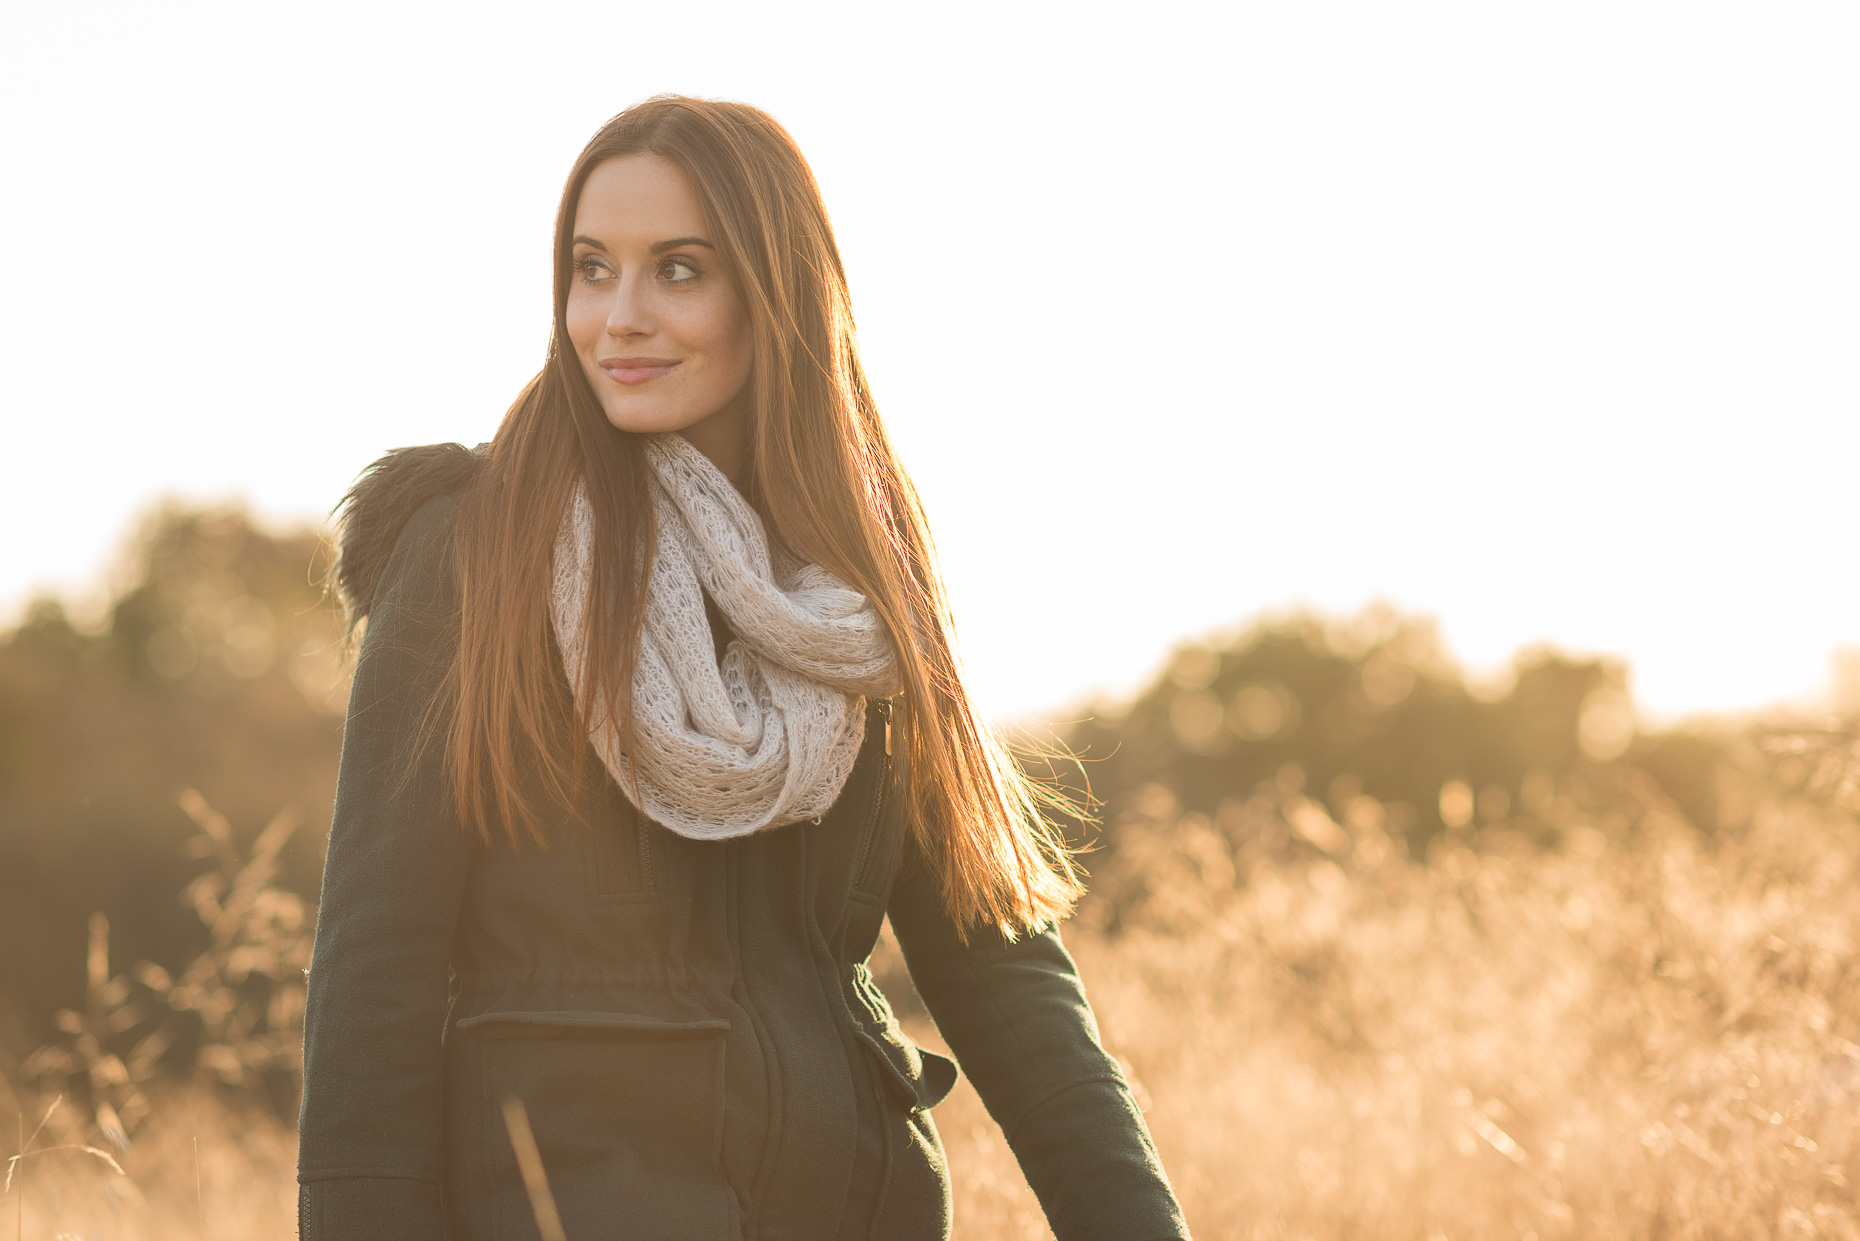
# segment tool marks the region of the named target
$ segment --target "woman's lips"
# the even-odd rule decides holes
[[[627,357],[602,358],[598,364],[603,371],[616,382],[627,385],[643,384],[666,374],[679,365],[679,360],[651,357]]]

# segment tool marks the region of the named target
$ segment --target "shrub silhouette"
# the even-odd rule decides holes
[[[293,807],[276,814],[244,853],[235,846],[230,824],[195,791],[185,790],[180,805],[200,830],[188,843],[190,854],[213,862],[181,893],[207,934],[207,947],[177,975],[144,959],[123,973],[112,973],[109,922],[101,912],[90,915],[83,1009],[63,1009],[54,1017],[61,1036],[32,1052],[21,1065],[21,1075],[44,1094],[71,1098],[120,1151],[128,1149],[128,1134],[151,1113],[146,1087],[169,1050],[179,1047],[196,1073],[258,1096],[283,1117],[294,1114],[300,1084],[304,972],[309,965],[313,935],[304,899],[275,885],[280,852],[302,819]]]
[[[175,802],[182,788],[198,788],[235,824],[261,827],[282,804],[300,806],[306,826],[276,858],[282,887],[313,899],[318,880],[346,697],[337,626],[310,574],[322,540],[311,531],[268,533],[238,509],[168,506],[153,512],[125,551],[125,585],[95,632],[76,626],[57,601],[40,600],[15,631],[0,637],[0,1041],[18,1052],[52,1036],[51,1013],[83,1009],[87,921],[93,910],[107,913],[116,950],[126,960],[144,959],[177,974],[207,946],[207,933],[179,893],[201,869],[185,843],[199,828]]]

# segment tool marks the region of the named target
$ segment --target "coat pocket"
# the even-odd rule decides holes
[[[493,1235],[500,1240],[539,1237],[529,1200],[502,1118],[503,1100],[517,1098],[528,1114],[550,1189],[567,1235],[579,1241],[734,1241],[738,1234],[736,1198],[721,1173],[725,1020],[673,1022],[635,1014],[568,1012],[498,1012],[464,1018],[456,1028],[480,1044],[485,1171],[494,1212]]]
[[[859,1039],[876,1060],[900,1102],[911,1112],[924,1111],[940,1103],[952,1090],[959,1075],[956,1063],[947,1057],[921,1049],[900,1035],[894,1037],[862,1029],[855,1031]]]

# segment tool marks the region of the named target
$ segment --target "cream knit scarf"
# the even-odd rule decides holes
[[[633,690],[635,750],[623,751],[607,704],[582,702],[593,512],[579,489],[554,545],[551,613],[566,673],[591,723],[590,740],[610,773],[647,816],[683,836],[706,840],[725,839],[820,816],[834,803],[851,770],[864,735],[866,695],[889,696],[897,684],[891,642],[869,601],[818,566],[799,563],[769,542],[759,517],[719,469],[678,434],[645,437],[658,530]],[[719,662],[703,604],[706,590],[736,635]]]

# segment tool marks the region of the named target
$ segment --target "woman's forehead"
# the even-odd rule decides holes
[[[594,239],[609,247],[633,244],[647,245],[670,238],[705,235],[703,209],[689,180],[677,164],[656,155],[643,154],[612,158],[597,165],[588,176],[577,200],[572,232],[577,236]]]

